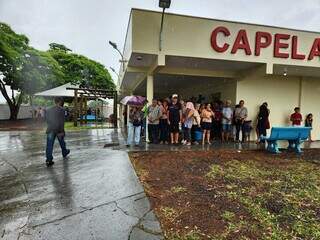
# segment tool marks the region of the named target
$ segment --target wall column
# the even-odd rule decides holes
[[[148,102],[148,104],[151,104],[154,97],[154,76],[150,74],[147,77],[146,91],[146,95]],[[148,125],[148,119],[146,119],[146,141],[149,142]]]
[[[146,92],[147,99],[148,101],[150,105],[154,96],[154,79],[153,75],[148,75],[147,78],[147,84],[146,88],[147,94]]]

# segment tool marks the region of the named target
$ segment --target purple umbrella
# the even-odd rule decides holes
[[[125,105],[141,106],[144,105],[146,98],[141,96],[125,96],[127,97],[123,98],[120,102]]]

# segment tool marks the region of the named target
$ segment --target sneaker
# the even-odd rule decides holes
[[[188,146],[191,146],[191,143],[189,142],[185,144]]]
[[[49,167],[55,164],[54,163],[51,159],[51,161],[46,161],[46,166]]]
[[[70,153],[70,149],[67,149],[67,151],[65,155],[63,155],[63,158],[66,158]]]

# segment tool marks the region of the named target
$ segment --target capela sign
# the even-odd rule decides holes
[[[309,59],[307,60],[312,60],[316,57],[320,57],[320,38],[315,38],[312,45],[311,44],[309,52],[303,53],[299,51],[298,45],[300,44],[298,36],[294,35],[280,33],[272,34],[268,32],[258,31],[255,34],[255,45],[251,47],[248,37],[247,31],[244,29],[240,29],[237,34],[233,44],[227,43],[227,38],[232,35],[230,31],[227,27],[219,26],[212,31],[211,38],[211,45],[214,50],[219,53],[223,53],[228,51],[232,54],[236,54],[240,50],[244,51],[246,55],[251,55],[260,56],[261,50],[266,48],[273,47],[273,56],[276,58],[288,58],[302,60]],[[218,44],[218,34],[222,35],[224,40],[221,42],[221,38]]]

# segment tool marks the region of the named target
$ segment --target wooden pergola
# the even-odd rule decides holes
[[[115,129],[116,128],[118,127],[117,120],[118,119],[117,106],[118,96],[117,91],[113,90],[98,89],[90,88],[79,88],[69,87],[71,88],[67,88],[67,90],[73,90],[74,92],[74,97],[73,101],[74,109],[73,118],[74,122],[74,126],[78,126],[78,118],[80,117],[80,124],[87,123],[87,118],[83,118],[87,113],[88,108],[87,105],[88,100],[96,100],[100,98],[104,98],[104,99],[108,98],[114,100],[113,107],[113,117],[112,121],[114,125]],[[96,117],[97,119],[97,115],[96,113]]]

